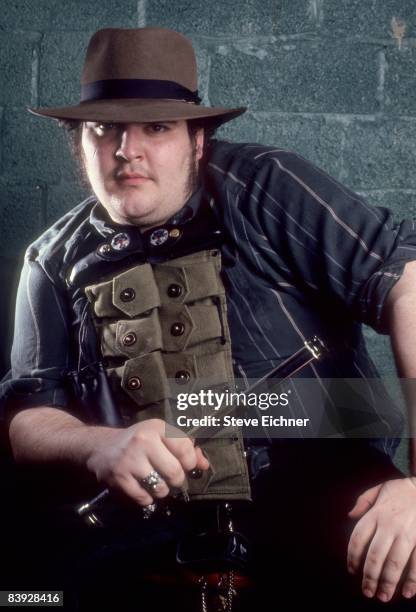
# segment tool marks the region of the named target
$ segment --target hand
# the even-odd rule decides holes
[[[153,497],[162,498],[168,495],[171,487],[181,487],[185,480],[185,473],[196,468],[207,470],[210,465],[199,447],[195,447],[192,440],[174,427],[170,427],[161,419],[150,419],[124,429],[100,428],[95,432],[96,441],[87,461],[87,468],[94,473],[99,481],[104,482],[110,487],[121,491],[144,507],[154,502]],[[141,485],[139,481],[149,475],[153,471],[158,471],[163,480],[151,494]],[[167,426],[171,429],[169,438],[165,435]]]
[[[354,508],[348,513],[352,519],[360,519],[353,530],[348,547],[348,568],[351,574],[357,573],[363,562],[363,570],[362,591],[366,597],[376,597],[385,603],[391,599],[400,580],[403,579],[401,590],[403,597],[410,598],[416,594],[416,478],[409,477],[390,481],[368,490],[358,498]]]

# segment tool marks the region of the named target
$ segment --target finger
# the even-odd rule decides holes
[[[385,564],[388,559],[392,559],[390,551],[392,547],[394,540],[393,536],[381,536],[379,531],[373,537],[368,548],[363,568],[362,591],[366,597],[374,597],[379,586],[379,581]],[[389,588],[387,580],[387,573],[382,580],[385,587],[385,594],[387,595]],[[381,599],[387,601],[382,595]]]
[[[411,545],[408,539],[400,537],[394,540],[385,560],[379,580],[376,594],[377,598],[384,602],[390,601],[397,587],[399,581],[403,573],[411,552]]]
[[[156,470],[163,478],[169,487],[176,488],[180,488],[184,483],[186,477],[184,467],[182,466],[181,453],[176,448],[174,453],[161,440],[161,442],[151,449],[151,450],[148,454],[148,459],[154,470]],[[194,450],[192,444],[190,444],[191,451],[194,455]],[[179,457],[175,454],[178,453]]]
[[[153,498],[139,483],[135,477],[130,474],[119,474],[114,480],[114,484],[118,490],[122,491],[126,495],[134,501],[141,506],[145,506],[149,505],[153,503]]]
[[[197,446],[195,449],[196,456],[197,462],[195,467],[203,470],[207,470],[210,466],[209,460],[207,458],[204,454],[201,448]]]
[[[347,554],[347,563],[348,571],[353,574],[357,572],[363,563],[364,554],[376,531],[377,526],[375,520],[371,517],[366,516],[357,523],[350,537]]]
[[[349,511],[348,516],[353,519],[358,519],[362,517],[374,504],[377,498],[381,488],[383,484],[380,484],[366,491],[361,495],[357,499],[355,504],[353,508]]]
[[[402,593],[405,598],[409,598],[413,597],[416,593],[416,550],[412,550],[414,551],[411,553],[407,568],[405,580],[402,589]]]
[[[192,440],[186,437],[184,438],[165,438],[164,442],[166,446],[179,462],[184,472],[188,472],[198,467],[198,455]]]

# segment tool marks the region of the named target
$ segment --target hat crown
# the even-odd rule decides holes
[[[136,79],[173,81],[192,91],[197,90],[197,67],[194,50],[189,40],[179,33],[169,29],[148,27],[150,28],[126,29],[108,28],[97,31],[91,39],[87,51],[81,82],[83,84],[116,79]]]
[[[203,106],[197,90],[197,67],[195,53],[191,43],[185,36],[172,30],[158,27],[147,27],[134,29],[108,28],[97,31],[90,40],[87,50],[81,80],[81,96],[78,104],[63,107],[33,108],[28,109],[37,115],[72,121],[96,121],[126,123],[137,122],[200,120],[208,121],[217,126],[242,114],[247,109]]]

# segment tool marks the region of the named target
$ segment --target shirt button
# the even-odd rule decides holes
[[[142,384],[141,385],[141,380],[137,377],[130,377],[127,382],[127,388],[130,390],[137,390],[141,388]]]
[[[183,324],[179,322],[175,322],[171,327],[170,332],[172,336],[180,336],[184,334],[185,328],[184,324]]]
[[[179,285],[174,283],[168,286],[167,292],[168,296],[174,298],[179,297],[182,293],[182,287]]]
[[[185,384],[191,379],[191,375],[189,371],[185,370],[181,370],[175,373],[175,380],[177,384],[181,384],[179,385]]]
[[[127,302],[131,301],[135,299],[136,294],[133,288],[125,288],[120,292],[119,296],[122,302]]]
[[[122,344],[126,346],[131,346],[135,344],[137,340],[137,337],[135,333],[133,332],[129,332],[123,337],[122,342]]]

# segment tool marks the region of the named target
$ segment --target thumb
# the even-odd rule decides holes
[[[349,511],[348,516],[353,519],[358,519],[362,517],[374,504],[379,494],[382,484],[380,484],[370,489],[369,489],[357,498],[356,502],[353,508]]]
[[[210,466],[210,464],[208,460],[203,453],[202,449],[196,445],[195,450],[197,460],[197,464],[196,467],[203,470],[207,470]]]

